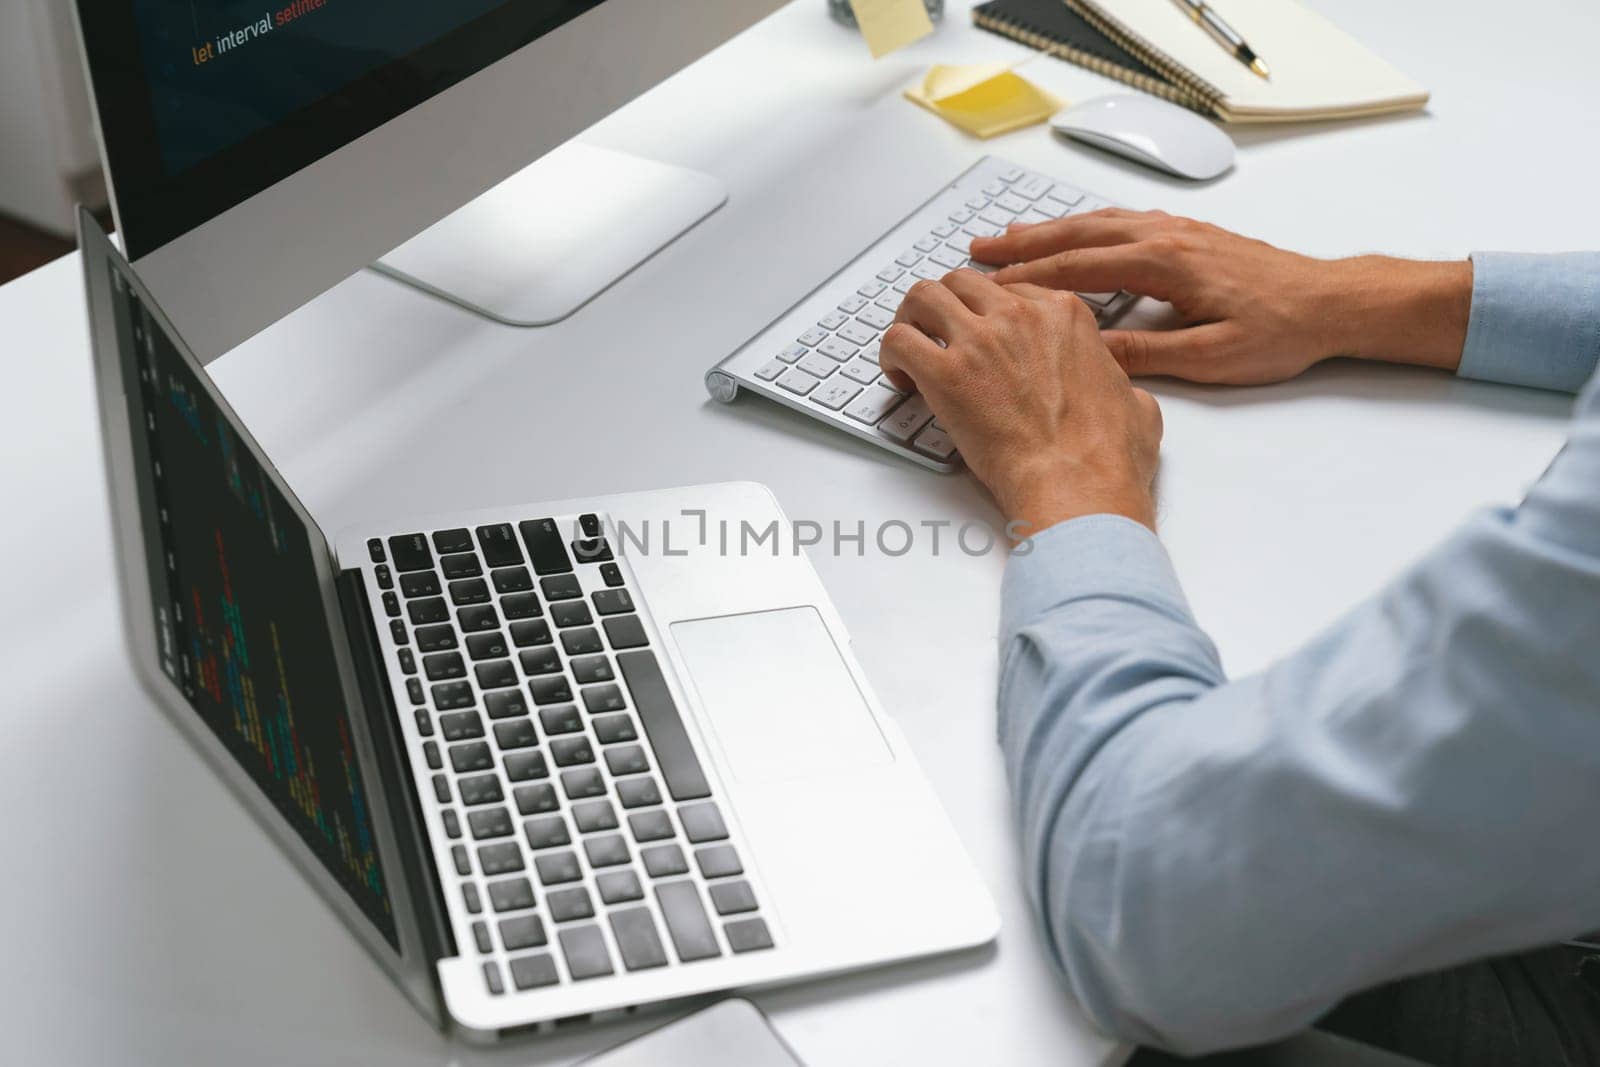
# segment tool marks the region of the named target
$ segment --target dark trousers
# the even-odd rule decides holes
[[[1349,998],[1318,1023],[1316,1029],[1438,1067],[1600,1067],[1600,953],[1560,945],[1399,981]],[[1254,1058],[1248,1052],[1181,1062],[1156,1053],[1139,1053],[1129,1067],[1146,1067],[1183,1062],[1232,1067],[1282,1061],[1265,1054]]]

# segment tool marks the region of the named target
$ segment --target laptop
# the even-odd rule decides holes
[[[849,637],[772,495],[755,483],[723,484],[380,521],[327,540],[93,218],[79,220],[125,623],[138,675],[160,705],[400,988],[432,1022],[476,1042],[721,990],[749,989],[987,943],[998,932],[995,908],[902,736],[881,708],[851,651]]]

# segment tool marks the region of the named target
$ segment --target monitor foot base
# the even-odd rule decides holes
[[[434,225],[374,263],[373,269],[494,320],[516,326],[547,326],[567,317],[727,202],[724,185],[710,175],[576,142],[568,142]]]

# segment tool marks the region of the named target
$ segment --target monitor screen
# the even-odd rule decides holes
[[[181,691],[195,712],[392,945],[399,948],[395,920],[378,850],[314,552],[322,546],[266,474],[261,461],[121,274],[121,263],[110,263],[116,334],[132,437],[130,444],[146,543],[159,668]]]
[[[79,0],[79,12],[125,245],[131,259],[148,253],[603,2],[598,0],[274,0]]]

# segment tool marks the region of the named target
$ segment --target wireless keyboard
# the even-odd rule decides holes
[[[752,340],[707,373],[706,384],[713,398],[731,403],[743,387],[937,470],[951,472],[961,465],[953,442],[920,396],[896,391],[878,367],[879,341],[905,294],[919,279],[935,279],[972,264],[968,252],[971,238],[999,235],[1013,222],[1041,222],[1112,205],[1073,186],[990,156],[981,159]],[[1080,293],[1103,324],[1122,311],[1134,298],[1126,293]]]

